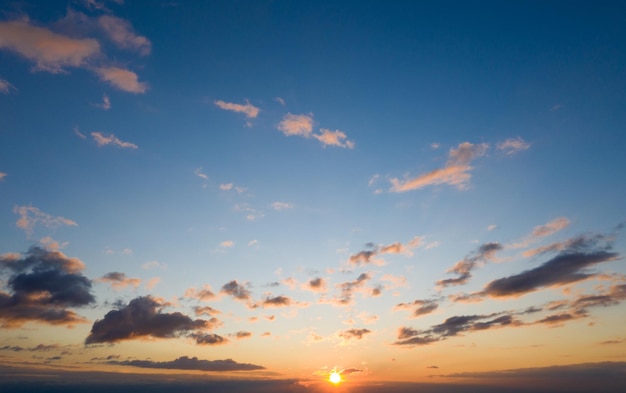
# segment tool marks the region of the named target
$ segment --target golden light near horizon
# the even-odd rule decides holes
[[[338,371],[334,370],[332,370],[329,375],[329,382],[330,382],[336,385],[342,382],[343,381],[341,375]]]

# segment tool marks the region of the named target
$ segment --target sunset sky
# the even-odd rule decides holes
[[[105,0],[13,1],[0,1],[0,391],[70,384],[62,389],[135,384],[135,392],[220,386],[221,391],[364,392],[447,391],[511,387],[560,391],[623,391],[626,381],[626,3],[566,1],[427,2],[409,1],[233,1]],[[344,380],[335,386],[327,380],[334,369]]]

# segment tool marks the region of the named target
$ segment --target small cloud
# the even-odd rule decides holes
[[[79,226],[75,221],[60,216],[55,217],[43,212],[34,206],[15,206],[13,211],[20,216],[16,223],[17,227],[24,230],[29,235],[32,233],[36,225],[41,225],[50,229],[55,229],[61,226]]]
[[[12,91],[16,91],[17,89],[9,82],[3,79],[0,79],[0,94],[8,94]]]
[[[136,149],[139,147],[133,143],[122,141],[113,134],[106,135],[100,132],[92,132],[91,134],[93,138],[96,142],[99,147],[111,144],[117,146],[121,148],[125,148]]]
[[[247,118],[257,118],[260,109],[252,105],[246,99],[246,104],[242,105],[243,104],[229,103],[221,100],[217,100],[213,102],[217,106],[222,109],[241,113],[245,114]]]
[[[488,231],[492,231],[498,228],[498,226],[494,224],[492,224],[488,226],[487,229]]]
[[[94,69],[101,79],[109,83],[120,90],[132,93],[143,93],[148,90],[148,85],[143,82],[139,82],[137,74],[131,71],[117,67],[103,67]]]
[[[333,131],[326,129],[321,129],[319,134],[313,134],[313,137],[321,142],[324,146],[333,146],[342,147],[350,149],[353,149],[355,145],[353,141],[347,140],[347,136],[344,132],[337,130]]]
[[[252,333],[247,331],[239,331],[231,335],[233,336],[237,339],[243,339],[250,338],[252,335]]]
[[[118,272],[110,272],[96,280],[100,282],[108,283],[115,289],[122,289],[128,286],[131,286],[135,288],[139,287],[141,283],[141,280],[137,278],[131,278],[127,277],[124,273]]]
[[[223,190],[227,191],[233,189],[234,184],[232,183],[226,183],[224,184],[220,184],[219,187],[222,191]]]
[[[430,148],[434,150],[439,149],[441,145],[439,143],[435,142],[433,142],[432,144],[431,142]]]
[[[249,290],[245,286],[241,284],[236,280],[233,280],[223,285],[220,292],[231,296],[236,299],[241,300],[245,300],[247,301],[251,299],[251,294]]]
[[[150,290],[154,288],[161,280],[159,277],[153,277],[147,281],[145,285],[146,289]]]
[[[553,111],[557,111],[563,108],[563,105],[559,104],[555,104],[555,106],[554,104],[550,110]]]
[[[210,345],[208,346],[222,345],[228,343],[229,341],[228,339],[219,335],[215,334],[197,333],[193,333],[189,337],[195,340],[197,345]]]
[[[284,99],[280,97],[275,97],[274,100],[283,106],[287,105],[286,104]]]
[[[467,189],[472,175],[469,173],[473,168],[469,165],[473,160],[484,155],[489,147],[486,143],[476,145],[468,142],[460,143],[457,148],[451,148],[449,152],[449,158],[445,166],[414,178],[409,178],[402,180],[395,178],[389,179],[392,185],[390,192],[404,192],[438,184],[447,184],[453,186],[460,190]]]
[[[339,337],[340,337],[346,340],[361,340],[363,337],[372,332],[368,329],[348,329],[350,330],[343,331],[339,333]]]
[[[216,298],[216,296],[209,285],[204,285],[202,289],[198,290],[195,288],[188,288],[183,296],[185,298],[190,298],[195,299],[199,301],[204,301],[206,302]]]
[[[98,104],[95,104],[93,105],[104,110],[109,110],[111,107],[111,103],[109,97],[105,94],[104,93],[102,103]]]
[[[248,242],[248,247],[257,246],[258,246],[259,241],[255,239]]]
[[[0,172],[0,181],[4,180],[4,179],[7,175],[6,173],[2,172]]]
[[[74,127],[73,130],[74,134],[78,136],[78,137],[82,139],[86,139],[86,135],[82,134],[79,129],[78,127]]]
[[[295,136],[293,135],[301,136],[307,138],[311,135],[313,127],[313,120],[312,115],[294,115],[289,113],[284,116],[282,121],[278,124],[278,130],[282,132],[287,136]]]
[[[295,206],[291,203],[281,202],[275,202],[271,204],[273,209],[278,211],[286,209],[291,209]]]
[[[380,175],[379,174],[375,174],[369,179],[368,183],[368,187],[372,187],[380,177]]]
[[[148,55],[151,50],[151,42],[145,37],[136,35],[130,23],[126,20],[109,15],[105,15],[98,18],[98,23],[100,27],[118,47],[135,51],[143,55]]]
[[[224,248],[229,248],[234,246],[234,242],[230,240],[228,240],[220,243],[220,246]]]
[[[499,150],[504,152],[505,154],[510,156],[518,152],[523,151],[529,149],[531,145],[523,140],[520,136],[516,138],[509,138],[504,141],[497,144],[496,147]]]
[[[202,167],[201,167],[194,169],[194,174],[199,177],[205,180],[209,180],[208,175],[202,172]]]
[[[141,268],[145,270],[160,269],[166,269],[167,265],[158,261],[154,260],[153,261],[149,261],[142,264]]]
[[[570,225],[570,220],[565,217],[559,217],[543,225],[535,227],[532,232],[532,237],[543,237],[551,235],[559,231],[564,229]]]

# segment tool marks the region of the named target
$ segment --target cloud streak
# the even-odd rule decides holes
[[[246,100],[246,104],[241,104],[231,103],[220,100],[217,100],[213,102],[215,105],[224,110],[226,110],[245,114],[247,118],[256,118],[260,111],[260,109],[251,104]]]
[[[247,371],[262,370],[266,368],[262,366],[246,363],[238,363],[231,359],[219,360],[204,360],[193,357],[182,356],[174,360],[161,362],[149,360],[144,360],[108,361],[107,364],[145,368],[160,369],[185,370],[207,371],[216,372],[239,371]]]
[[[91,134],[93,138],[96,142],[99,147],[109,145],[113,145],[121,148],[136,149],[139,147],[132,143],[123,141],[121,140],[113,134],[106,135],[100,132],[92,132]]]

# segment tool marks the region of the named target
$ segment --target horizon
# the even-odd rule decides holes
[[[57,0],[4,2],[0,5],[0,377],[0,390],[27,392],[130,390],[140,391],[361,392],[585,392],[622,392],[626,387],[626,268],[625,260],[626,76],[626,5],[617,2],[547,1],[502,2],[320,1],[305,2],[240,0],[203,2],[96,0]]]

